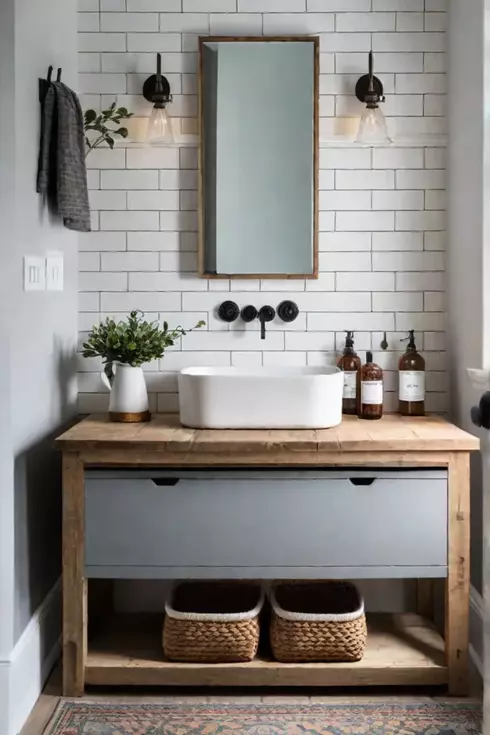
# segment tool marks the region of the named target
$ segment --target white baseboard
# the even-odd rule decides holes
[[[18,735],[42,691],[48,676],[60,654],[61,608],[61,579],[59,579],[50,591],[32,617],[7,660],[0,661],[0,732],[4,735]]]
[[[0,732],[8,732],[9,716],[9,692],[10,690],[9,683],[10,663],[2,660],[0,663]]]
[[[484,631],[483,627],[484,613],[484,604],[482,596],[473,585],[470,592],[470,645],[469,649],[470,657],[481,677],[483,678],[484,666]]]

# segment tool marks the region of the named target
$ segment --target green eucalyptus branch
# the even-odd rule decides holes
[[[128,129],[123,126],[116,128],[109,125],[119,125],[122,119],[127,119],[133,116],[125,107],[116,108],[115,102],[107,109],[103,111],[98,115],[94,109],[87,110],[84,114],[84,130],[87,135],[88,130],[98,132],[99,136],[91,139],[89,136],[85,135],[85,142],[87,147],[86,156],[93,150],[105,144],[106,144],[112,149],[115,143],[114,136],[118,136],[124,139],[128,137]]]
[[[112,319],[108,318],[100,324],[94,326],[89,334],[87,341],[83,345],[83,357],[101,357],[104,364],[109,365],[115,362],[127,364],[135,367],[163,357],[166,349],[174,345],[176,341],[195,329],[205,326],[205,321],[200,321],[191,329],[185,329],[180,326],[170,329],[166,321],[161,325],[157,322],[149,322],[144,320],[144,313],[138,310],[133,310],[125,321],[116,322]]]

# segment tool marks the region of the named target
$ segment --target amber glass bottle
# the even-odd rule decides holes
[[[358,415],[359,410],[360,392],[360,381],[361,361],[354,349],[354,333],[348,330],[343,354],[336,365],[344,372],[344,380],[342,410],[344,414],[351,415]]]
[[[408,339],[409,341],[406,351],[399,361],[399,414],[406,416],[425,416],[425,360],[418,352],[416,347],[414,335],[414,330],[410,330]]]
[[[367,352],[366,357],[366,364],[362,367],[361,374],[361,388],[360,411],[359,417],[362,419],[371,420],[381,419],[383,414],[383,372],[381,368],[373,362],[373,357],[372,352]]]

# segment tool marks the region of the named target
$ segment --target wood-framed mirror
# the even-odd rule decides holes
[[[200,37],[199,42],[199,228],[198,259],[200,276],[207,278],[318,278],[318,181],[319,155],[319,38],[310,36],[278,36],[274,37]]]

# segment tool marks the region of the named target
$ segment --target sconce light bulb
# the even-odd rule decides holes
[[[390,145],[392,141],[389,136],[385,116],[377,104],[375,105],[368,105],[365,109],[361,118],[358,134],[356,141],[357,143],[375,145]]]
[[[155,106],[152,110],[148,123],[146,138],[146,142],[151,143],[172,143],[174,139],[172,120],[165,107],[159,107]]]

